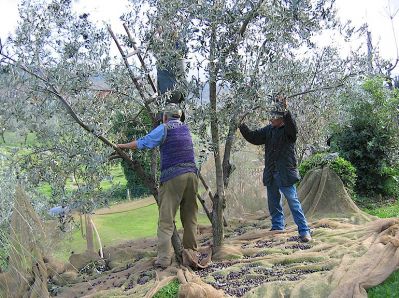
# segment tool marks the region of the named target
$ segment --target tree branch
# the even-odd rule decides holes
[[[235,48],[236,48],[238,44],[243,37],[246,30],[251,20],[255,17],[256,17],[259,9],[265,0],[259,0],[259,1],[250,13],[248,13],[241,26],[237,33],[235,40],[231,40],[230,44],[228,48],[222,52],[222,56],[221,63],[224,64],[225,62],[226,56]],[[215,69],[218,70],[218,68]]]
[[[339,83],[339,84],[332,86],[327,86],[320,88],[307,90],[302,92],[297,93],[287,96],[287,98],[291,98],[302,95],[314,92],[325,90],[335,89],[340,87],[344,86],[344,83]]]

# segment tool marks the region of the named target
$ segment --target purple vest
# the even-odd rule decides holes
[[[186,125],[178,120],[172,120],[165,123],[166,134],[164,141],[160,147],[161,163],[161,173],[160,182],[162,183],[180,175],[191,172],[197,173],[197,169],[195,163],[193,145],[190,131]]]

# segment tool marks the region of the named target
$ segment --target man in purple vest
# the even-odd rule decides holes
[[[179,120],[183,112],[175,105],[171,104],[164,109],[163,118],[163,123],[158,126],[147,135],[137,140],[124,144],[117,144],[118,147],[124,149],[151,149],[160,145],[161,165],[161,170],[159,194],[159,218],[157,235],[158,237],[158,254],[155,265],[159,267],[166,268],[171,264],[172,254],[171,238],[174,230],[174,221],[177,210],[180,205],[180,215],[182,224],[184,229],[183,236],[183,248],[197,251],[196,233],[197,231],[197,219],[198,207],[196,199],[198,186],[197,169],[195,162],[193,145],[191,135],[188,127]]]

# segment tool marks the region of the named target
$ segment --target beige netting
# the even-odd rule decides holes
[[[322,168],[317,168],[307,173],[298,187],[298,195],[301,201],[302,207],[306,217],[311,219],[322,218],[347,218],[354,222],[361,223],[375,219],[375,217],[369,215],[359,209],[348,194],[339,176],[327,166]],[[290,214],[287,204],[285,207],[285,214]]]
[[[48,270],[35,270],[36,263],[29,261],[26,266],[16,271],[27,273],[30,282],[20,285],[11,279],[4,284],[4,280],[11,272],[0,275],[3,288],[5,284],[10,290],[18,290],[20,294],[29,296],[33,288],[44,290],[44,276],[51,276],[48,286],[57,297],[151,297],[163,286],[177,277],[181,284],[179,297],[316,297],[367,297],[366,289],[381,283],[395,270],[399,269],[399,219],[377,219],[364,213],[353,204],[337,175],[328,168],[314,170],[305,176],[298,190],[313,233],[313,241],[309,243],[301,243],[298,238],[296,226],[291,223],[285,232],[269,231],[270,227],[269,219],[262,218],[258,215],[242,215],[241,219],[229,221],[224,245],[213,257],[213,263],[205,266],[211,255],[209,248],[212,243],[211,228],[202,227],[199,231],[200,256],[187,251],[186,264],[200,269],[193,271],[174,262],[167,270],[153,268],[156,252],[156,239],[140,239],[104,249],[105,261],[108,267],[104,272],[86,271],[87,264],[99,257],[81,255],[73,257],[83,262],[75,263],[75,269],[69,264],[58,266],[51,262],[53,270],[47,263]],[[33,260],[40,260],[39,254]]]
[[[262,178],[264,165],[262,154],[260,151],[263,148],[259,146],[248,145],[241,151],[232,153],[231,160],[232,167],[234,168],[230,177],[228,188],[226,191],[226,204],[225,215],[226,219],[239,217],[244,213],[254,213],[260,210],[265,210],[267,206],[265,199],[266,193]],[[206,182],[214,193],[216,189],[215,180],[214,163],[213,159],[209,159],[202,165],[201,172]],[[209,198],[204,193],[204,197],[211,210],[211,204]]]
[[[46,243],[45,230],[38,216],[32,207],[25,193],[21,187],[17,187],[10,227],[10,241],[9,264],[8,271],[0,274],[0,297],[48,297],[47,284],[48,275],[44,256]]]

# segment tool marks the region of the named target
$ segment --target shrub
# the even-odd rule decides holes
[[[114,124],[113,131],[123,136],[118,142],[123,143],[129,142],[137,139],[147,134],[152,129],[152,122],[150,116],[145,113],[142,113],[137,121],[143,125],[139,128],[136,128],[129,119],[125,119],[122,114],[116,116],[116,119]],[[141,177],[133,170],[130,167],[126,162],[122,160],[121,164],[127,183],[126,187],[129,189],[132,197],[137,198],[151,193],[149,189],[144,184]],[[131,154],[132,158],[140,162],[147,174],[151,175],[152,171],[151,167],[152,159],[152,154],[151,150],[133,150],[128,153]],[[157,162],[159,165],[159,157],[158,158]]]
[[[358,193],[365,194],[382,194],[384,181],[382,171],[388,158],[390,137],[386,130],[374,123],[368,123],[364,121],[354,120],[351,127],[344,128],[337,132],[334,136],[337,148],[342,156],[349,161],[356,167],[359,176],[356,189]]]
[[[343,107],[347,111],[346,119],[343,123],[333,128],[332,144],[332,149],[338,152],[341,156],[349,161],[356,167],[358,178],[356,185],[356,192],[362,195],[369,196],[376,196],[374,194],[387,195],[394,189],[392,185],[392,175],[388,173],[384,173],[384,169],[391,166],[397,162],[398,154],[399,114],[397,108],[399,104],[399,94],[398,90],[390,90],[384,87],[383,79],[379,78],[367,79],[359,89],[355,86],[351,94],[347,94],[344,98]]]
[[[311,156],[307,159],[302,162],[299,166],[299,170],[301,177],[304,177],[307,172],[312,169],[317,167],[321,167],[328,164],[330,168],[336,172],[349,192],[352,193],[356,184],[357,177],[355,168],[350,162],[339,156],[335,153],[325,153],[318,153]]]
[[[397,167],[384,167],[382,170],[383,181],[382,186],[382,190],[385,195],[388,196],[394,197],[399,199],[399,166],[395,166]]]

